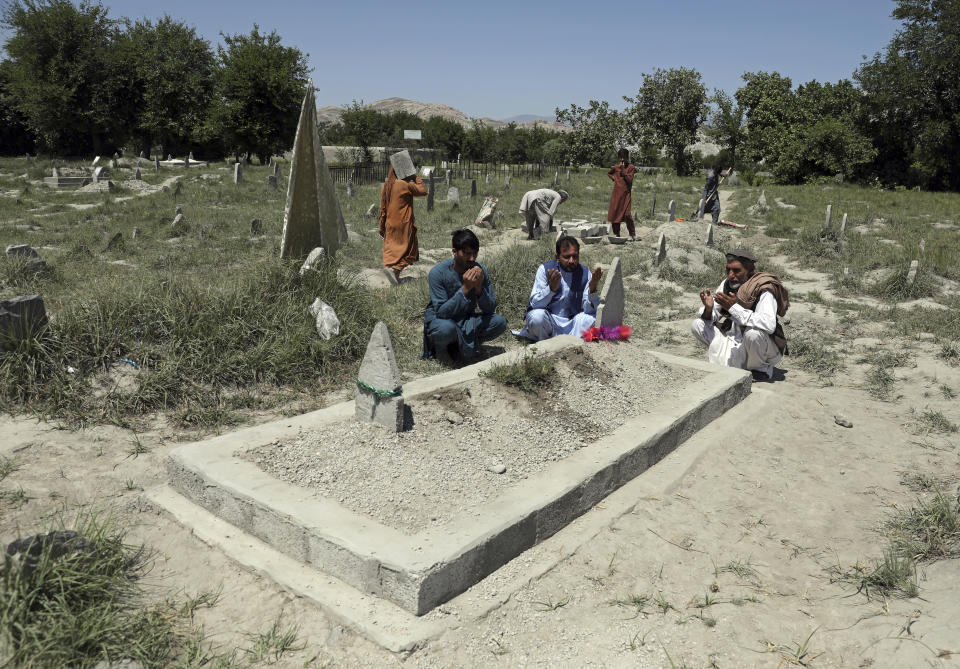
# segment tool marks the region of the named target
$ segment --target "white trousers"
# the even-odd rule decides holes
[[[749,370],[762,370],[770,374],[773,366],[781,362],[782,356],[773,340],[772,336],[756,328],[748,328],[743,332],[735,323],[727,333],[720,332],[713,323],[697,317],[691,324],[691,331],[696,338],[708,348],[708,360],[712,363]]]
[[[572,318],[568,318],[555,315],[545,309],[533,309],[526,313],[525,326],[522,331],[522,335],[535,341],[543,340],[561,334],[569,334],[578,337],[595,325],[595,315],[580,312]]]

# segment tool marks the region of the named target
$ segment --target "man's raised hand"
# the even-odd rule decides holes
[[[737,296],[721,292],[714,294],[715,301],[724,309],[729,310],[737,301]]]
[[[464,272],[463,277],[463,286],[467,288],[467,292],[474,290],[479,294],[481,290],[484,278],[483,270],[478,266],[475,265]]]
[[[603,274],[603,270],[599,265],[593,270],[589,286],[589,293],[596,293],[598,284]]]
[[[551,292],[557,292],[560,286],[561,278],[561,272],[556,269],[547,269],[547,278],[549,286]]]
[[[714,305],[714,298],[709,289],[700,291],[699,295],[702,302],[707,309],[712,309]]]

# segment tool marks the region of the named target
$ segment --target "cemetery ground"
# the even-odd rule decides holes
[[[13,580],[6,570],[0,614],[4,635],[21,623],[16,649],[5,636],[0,658],[13,666],[94,666],[102,659],[134,658],[143,666],[331,666],[950,667],[960,649],[960,475],[957,396],[960,391],[960,226],[957,195],[879,191],[832,183],[799,187],[742,185],[722,190],[722,216],[750,227],[714,229],[717,250],[750,245],[791,290],[790,349],[773,383],[755,383],[750,396],[585,515],[426,617],[454,621],[447,633],[403,654],[391,654],[266,578],[246,570],[145,501],[142,492],[166,481],[166,454],[183,442],[348,400],[370,332],[377,319],[387,323],[405,380],[436,374],[438,363],[419,360],[427,268],[449,255],[449,231],[472,223],[485,193],[501,197],[494,230],[480,230],[481,254],[511,328],[520,326],[535,267],[554,253],[552,235],[534,243],[521,240],[517,204],[524,190],[551,184],[553,174],[528,184],[516,176],[505,194],[498,178],[452,209],[439,178],[435,210],[415,201],[422,259],[398,287],[382,285],[376,220],[365,212],[378,198],[378,186],[359,185],[354,199],[337,186],[351,239],[332,261],[301,277],[298,263],[278,260],[287,167],[276,190],[267,184],[268,167],[247,166],[239,186],[225,165],[141,171],[148,187],[133,182],[132,166],[112,171],[113,191],[52,190],[41,184],[53,162],[0,159],[0,242],[33,245],[48,265],[40,274],[21,261],[0,261],[0,298],[41,293],[51,319],[50,335],[0,357],[0,542],[66,526],[98,541],[95,559],[64,561]],[[723,256],[704,247],[705,222],[667,222],[668,201],[687,219],[702,192],[702,180],[638,174],[633,193],[640,243],[583,245],[580,259],[590,267],[622,258],[631,342],[588,346],[638,347],[703,359],[688,330],[702,288],[720,283]],[[603,170],[562,180],[571,196],[557,218],[604,222],[610,186]],[[307,307],[317,296],[333,306],[342,323],[339,336],[319,339]],[[50,596],[63,581],[82,585],[74,602]],[[660,232],[667,238],[667,261],[650,263]],[[507,335],[488,346],[490,354],[521,346]],[[179,205],[188,226],[170,229]],[[748,210],[764,191],[768,206]],[[834,220],[825,230],[824,211],[830,203]],[[912,259],[919,260],[916,277],[907,280]],[[477,601],[497,604],[479,615]]]

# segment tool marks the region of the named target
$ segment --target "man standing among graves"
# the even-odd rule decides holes
[[[485,267],[476,262],[480,242],[473,232],[467,229],[454,231],[452,238],[452,258],[435,265],[430,271],[428,277],[430,300],[425,310],[424,321],[424,358],[438,357],[441,361],[450,362],[478,357],[482,343],[496,338],[506,330],[506,318],[494,312],[496,307],[496,296]]]
[[[703,209],[704,215],[709,212],[712,213],[712,220],[714,225],[718,224],[720,212],[719,193],[718,191],[721,169],[718,165],[710,170],[706,179],[703,197],[704,204]]]
[[[598,266],[592,272],[585,266],[579,263],[579,243],[576,238],[564,235],[557,240],[555,259],[544,263],[538,268],[530,298],[524,328],[515,334],[537,342],[561,334],[580,336],[595,325],[596,310],[600,300],[597,288],[603,270]]]
[[[413,197],[426,196],[427,190],[415,169],[407,151],[403,151],[391,156],[391,163],[386,180],[382,188],[379,216],[379,234],[384,239],[382,253],[383,263],[387,270],[392,272],[398,283],[403,269],[419,259],[417,232],[413,208]],[[399,166],[401,174],[396,171],[395,166]]]
[[[621,223],[625,223],[631,240],[636,240],[635,229],[631,211],[632,207],[632,185],[636,169],[634,165],[629,162],[629,151],[625,148],[620,148],[618,152],[619,163],[608,170],[608,176],[614,183],[608,210],[607,220],[611,223],[613,234],[619,238]]]
[[[699,295],[703,305],[698,318],[691,323],[691,330],[695,337],[708,347],[708,359],[711,363],[751,370],[755,379],[772,379],[774,366],[779,362],[786,351],[786,340],[777,318],[785,315],[789,306],[788,293],[777,276],[755,270],[756,257],[748,250],[740,248],[726,254],[726,278],[711,295],[710,290],[702,290]]]
[[[539,239],[544,230],[554,231],[553,220],[559,205],[568,199],[568,193],[563,190],[556,191],[546,188],[526,192],[523,196],[520,204],[519,213],[524,214],[529,239]]]

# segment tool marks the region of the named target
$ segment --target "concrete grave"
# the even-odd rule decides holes
[[[454,207],[459,207],[460,197],[459,190],[456,186],[451,186],[447,192],[446,201],[452,203]]]
[[[668,221],[675,221],[676,202],[674,200],[670,200],[668,207]]]
[[[416,175],[417,171],[410,155],[406,149],[390,155],[390,162],[398,179],[402,180],[412,176]]]
[[[374,328],[358,373],[357,388],[355,392],[355,416],[358,421],[380,424],[396,433],[403,430],[404,408],[401,380],[388,330],[384,322],[377,322]]]
[[[829,230],[831,226],[832,220],[832,204],[827,205],[826,211],[824,230]]]
[[[47,327],[48,321],[42,297],[38,295],[30,295],[0,301],[0,348],[7,349],[15,348],[19,341],[38,335]]]
[[[233,180],[234,184],[238,184],[242,183],[243,178],[242,171],[242,164],[238,161],[234,166],[234,171]]]
[[[600,294],[600,303],[597,308],[596,317],[596,324],[600,327],[616,327],[623,324],[625,305],[625,295],[621,265],[619,257],[614,257],[609,269],[605,271],[602,278],[604,282]]]
[[[282,258],[302,257],[312,249],[322,245],[331,257],[348,239],[347,231],[334,184],[325,161],[319,134],[314,91],[311,81],[303,101],[295,139],[289,177],[280,254]]]
[[[665,261],[667,256],[666,241],[665,235],[661,234],[658,241],[657,246],[657,252],[655,258],[655,264],[660,265]]]
[[[307,414],[257,426],[175,449],[168,458],[169,487],[150,491],[147,496],[202,536],[210,536],[210,527],[227,521],[218,535],[239,534],[237,543],[219,539],[214,542],[235,556],[233,545],[276,556],[282,567],[266,571],[297,593],[306,593],[318,580],[338,582],[367,594],[366,615],[355,618],[361,630],[392,649],[412,648],[422,639],[386,632],[372,624],[370,611],[389,602],[393,615],[415,627],[416,617],[459,594],[529,548],[549,538],[668,455],[693,434],[745,398],[750,393],[750,375],[744,371],[657,353],[645,354],[686,374],[696,373],[677,396],[660,401],[654,410],[623,417],[623,422],[601,438],[532,475],[509,485],[487,500],[451,513],[446,525],[403,530],[345,506],[342,501],[279,479],[254,463],[249,454],[295,439],[307,429],[320,437],[335,424],[356,418],[357,402],[346,402]],[[407,383],[403,388],[404,402],[429,402],[432,395],[479,383],[478,374],[495,366],[517,362],[521,353],[510,352],[475,365]],[[585,344],[579,337],[559,336],[537,344],[535,355],[554,355]],[[336,605],[307,594],[325,608]],[[381,389],[392,394],[396,386]]]

